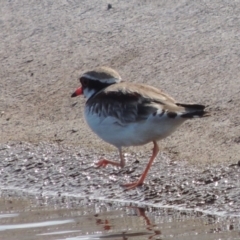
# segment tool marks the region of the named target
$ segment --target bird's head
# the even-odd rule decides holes
[[[107,67],[100,67],[90,71],[88,71],[82,74],[79,79],[82,86],[78,88],[71,96],[71,97],[75,97],[82,94],[88,99],[90,98],[107,87],[113,84],[120,83],[121,79],[120,75],[114,69]]]

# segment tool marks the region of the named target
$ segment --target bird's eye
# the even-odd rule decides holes
[[[80,78],[80,81],[83,87],[87,87],[88,85],[88,79],[86,78]]]

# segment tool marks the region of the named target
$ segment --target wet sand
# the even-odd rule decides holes
[[[88,150],[81,150],[64,145],[52,145],[45,143],[34,145],[27,143],[22,143],[18,145],[14,144],[0,145],[1,158],[0,165],[1,172],[0,185],[5,191],[10,190],[22,191],[26,194],[33,193],[58,197],[65,196],[83,199],[90,199],[121,203],[128,205],[131,204],[142,207],[172,208],[178,210],[191,210],[198,211],[208,214],[215,214],[221,216],[240,216],[240,191],[239,184],[240,164],[235,164],[229,165],[217,164],[213,167],[207,167],[204,169],[198,169],[192,166],[186,161],[174,161],[162,154],[158,157],[151,170],[151,173],[143,186],[127,191],[121,185],[127,182],[132,182],[140,177],[142,171],[145,166],[143,159],[147,156],[139,154],[131,154],[127,155],[127,166],[120,170],[110,166],[104,169],[99,169],[95,167],[94,163],[97,159],[97,150],[90,153]],[[113,159],[118,155],[112,155]]]

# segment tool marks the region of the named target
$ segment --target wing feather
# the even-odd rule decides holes
[[[90,112],[98,114],[101,117],[109,117],[107,116],[115,117],[117,121],[123,124],[132,122],[141,121],[147,119],[150,115],[155,113],[160,110],[165,111],[169,108],[169,111],[173,111],[180,108],[180,107],[176,105],[174,99],[170,97],[159,89],[146,85],[142,84],[130,83],[121,82],[110,86],[98,93],[93,97],[89,99],[86,104]]]

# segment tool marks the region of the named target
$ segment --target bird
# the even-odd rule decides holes
[[[101,159],[96,163],[97,167],[105,167],[109,164],[115,166],[123,168],[126,164],[122,150],[123,147],[138,146],[153,142],[153,147],[152,154],[145,169],[138,180],[134,182],[122,185],[128,189],[132,189],[142,185],[154,160],[159,152],[159,140],[163,139],[170,135],[183,123],[189,119],[209,116],[209,112],[205,111],[205,106],[200,104],[192,104],[178,103],[171,97],[160,89],[146,84],[123,81],[119,74],[116,70],[106,66],[101,66],[85,72],[81,75],[79,79],[81,86],[74,91],[71,97],[75,97],[83,94],[86,99],[84,110],[84,117],[91,130],[106,142],[114,146],[119,150],[120,162],[105,159]]]

